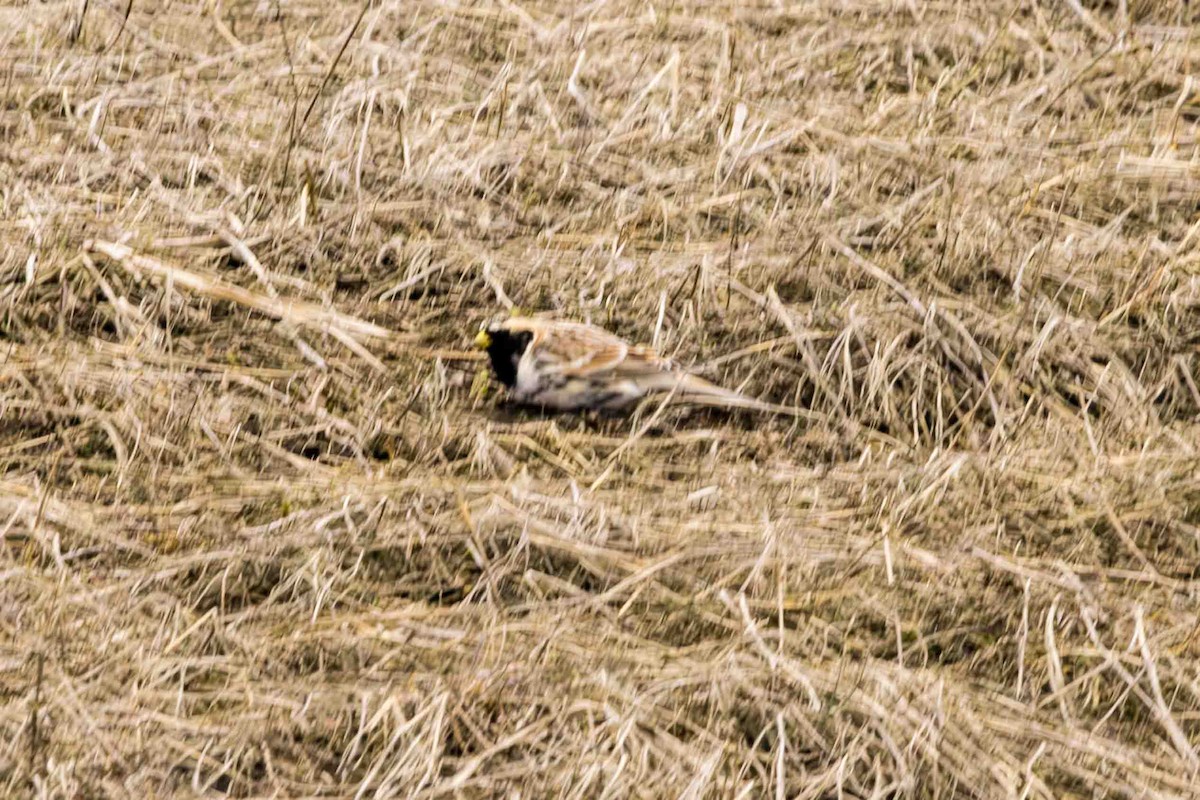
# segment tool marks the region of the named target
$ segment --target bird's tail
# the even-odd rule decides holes
[[[669,382],[664,380],[660,386],[654,388],[664,393],[674,393],[675,401],[711,407],[746,410],[806,418],[814,418],[820,416],[806,409],[765,402],[736,391],[725,388],[692,374],[672,375]]]

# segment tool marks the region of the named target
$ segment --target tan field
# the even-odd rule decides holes
[[[1198,798],[1200,793],[1200,11],[1183,0],[820,0],[804,3],[216,0],[173,2],[46,1],[0,7],[0,796],[12,797],[617,798]],[[646,403],[629,417],[540,413],[508,404],[471,339],[485,321],[512,311],[591,321],[755,398],[805,412],[796,416]]]

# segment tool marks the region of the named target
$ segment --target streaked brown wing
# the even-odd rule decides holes
[[[624,360],[617,368],[617,372],[623,376],[634,377],[651,374],[665,373],[671,370],[671,365],[660,357],[654,349],[647,346],[635,346],[630,348]]]

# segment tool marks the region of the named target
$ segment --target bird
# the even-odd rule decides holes
[[[582,411],[620,412],[630,410],[648,396],[659,395],[696,404],[801,415],[798,409],[762,402],[741,393],[726,389],[674,365],[649,347],[632,344],[602,328],[587,323],[530,316],[516,316],[484,325],[473,339],[476,346],[486,352],[496,377],[516,403],[559,412]]]

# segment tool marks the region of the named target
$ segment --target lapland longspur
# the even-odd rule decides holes
[[[558,411],[598,410],[615,411],[628,409],[649,395],[673,395],[675,399],[708,405],[794,414],[799,410],[765,403],[716,385],[700,377],[673,366],[648,347],[633,345],[601,328],[589,324],[532,317],[515,317],[483,327],[474,339],[476,345],[487,352],[495,375],[516,402]]]

